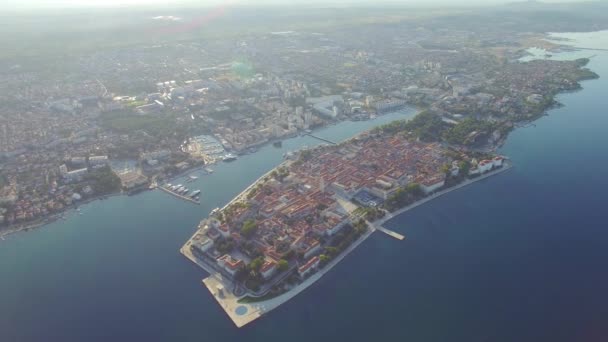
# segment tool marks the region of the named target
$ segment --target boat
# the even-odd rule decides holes
[[[214,171],[214,170],[208,167],[204,168],[204,169],[208,174],[212,174]]]
[[[216,208],[212,210],[210,214],[211,216],[219,212],[220,209],[218,208]]]
[[[189,189],[184,187],[182,191],[180,192],[183,194],[187,194],[189,191]]]
[[[195,198],[197,196],[201,193],[201,190],[196,190],[194,191],[189,195],[191,198]]]
[[[229,162],[233,161],[237,159],[237,156],[232,154],[228,154],[224,156],[223,159],[224,162]]]
[[[280,140],[273,142],[273,146],[276,147],[282,147],[282,141]]]

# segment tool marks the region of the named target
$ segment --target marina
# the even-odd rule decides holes
[[[185,201],[200,205],[200,201],[197,196],[200,194],[200,190],[195,190],[192,194],[188,195],[189,190],[181,185],[177,185],[172,186],[171,184],[167,184],[167,185],[159,187],[159,189],[176,197]]]

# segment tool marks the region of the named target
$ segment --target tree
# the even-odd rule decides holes
[[[423,196],[423,192],[419,184],[415,183],[410,183],[404,188],[399,189],[390,196],[385,203],[386,208],[391,211],[397,208],[403,207],[411,203],[417,199]]]
[[[229,237],[230,238],[219,240],[216,244],[216,250],[222,254],[226,254],[230,252],[234,249],[235,245],[234,241],[233,239]]]
[[[459,162],[459,170],[460,168],[459,174],[466,176],[469,173],[471,165],[469,161],[464,160]]]
[[[300,156],[299,160],[306,161],[312,157],[312,151],[308,150],[303,150],[305,151],[300,152]]]
[[[330,257],[324,254],[321,254],[319,257],[319,262],[321,266],[323,266],[327,264],[330,260]]]
[[[439,139],[444,128],[443,121],[439,115],[431,111],[426,110],[420,113],[410,120],[404,123],[402,129],[403,130],[410,132],[416,137],[424,141],[434,141]]]
[[[277,269],[281,272],[287,270],[289,266],[287,260],[283,259],[281,259],[278,263]]]
[[[338,251],[339,250],[335,247],[326,247],[325,250],[327,254],[329,257],[333,257],[333,256],[337,255]]]
[[[316,208],[318,211],[322,211],[328,208],[327,205],[323,204],[324,203],[319,203],[316,207]]]
[[[250,220],[245,221],[241,229],[241,235],[242,235],[247,238],[251,238],[255,233],[257,229],[257,225],[255,221],[250,219]]]
[[[441,170],[443,173],[448,174],[450,173],[451,169],[449,164],[444,164],[443,166],[442,164]]]
[[[249,265],[250,266],[248,266],[251,271],[258,272],[264,263],[264,261],[263,257],[258,257],[254,259],[253,259]]]
[[[420,184],[416,183],[411,183],[406,186],[406,191],[411,194],[415,196],[419,196],[423,194],[422,188],[421,188]]]
[[[113,172],[109,166],[106,166],[96,170],[90,172],[86,178],[94,182],[93,188],[94,187],[98,193],[102,194],[114,192],[119,190],[121,185],[121,181],[119,177]]]
[[[491,132],[495,129],[494,124],[484,120],[479,120],[472,118],[466,118],[448,130],[444,133],[444,137],[450,144],[467,145],[474,144],[475,140],[470,135],[474,132],[482,133],[487,134]]]

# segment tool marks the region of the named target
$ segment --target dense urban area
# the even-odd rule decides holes
[[[267,299],[285,292],[342,253],[386,215],[431,195],[451,188],[465,181],[502,169],[506,163],[504,157],[445,147],[438,143],[419,142],[406,136],[407,128],[396,131],[393,123],[355,137],[336,146],[323,146],[298,152],[252,185],[223,209],[215,209],[209,218],[200,222],[198,230],[186,246],[186,255],[205,263],[205,267],[223,274],[224,283],[229,283],[236,293],[248,292],[258,298]]]
[[[470,26],[468,20],[455,21],[448,15],[437,14],[404,19],[364,20],[378,15],[361,10],[356,13],[357,23],[337,21],[332,27],[296,22],[285,30],[263,30],[263,26],[222,39],[167,39],[198,26],[187,17],[142,15],[142,22],[160,37],[156,42],[118,45],[90,51],[85,48],[67,54],[51,51],[44,67],[33,57],[2,56],[0,106],[0,229],[24,228],[44,222],[81,203],[120,192],[134,193],[198,167],[232,159],[243,153],[254,153],[260,145],[309,132],[315,128],[344,120],[367,120],[408,105],[420,107],[420,114],[409,122],[397,122],[382,128],[382,134],[398,133],[400,137],[384,140],[385,146],[376,141],[354,144],[361,155],[397,152],[376,150],[398,145],[403,153],[420,153],[419,157],[437,158],[440,149],[492,152],[514,127],[543,115],[546,109],[557,104],[554,98],[558,92],[579,89],[579,81],[597,76],[584,67],[589,60],[559,61],[544,59],[521,62],[527,48],[537,46],[550,50],[564,48],[544,40],[546,30],[561,29],[526,16],[525,8],[517,8],[508,14],[521,19],[518,25],[489,26],[489,21]],[[318,155],[298,166],[292,165],[281,178],[307,180],[308,171],[331,167],[321,161],[334,159],[336,151]],[[321,209],[335,204],[329,193],[319,192],[320,183],[315,180],[308,191],[315,201],[301,203],[308,210],[313,206],[331,220],[343,221],[341,214]],[[272,214],[271,202],[298,191],[280,183],[264,185],[264,189],[279,187],[282,191],[267,193],[261,190],[253,199]],[[420,176],[419,184],[430,183],[437,171],[436,167]],[[304,238],[299,243],[303,252],[320,241]],[[255,226],[280,224],[270,216]],[[374,171],[374,182],[390,164],[377,164],[383,168]],[[345,192],[361,180],[345,179]],[[597,27],[597,21],[589,20],[577,28]],[[451,165],[451,160],[433,160],[436,166]],[[316,230],[328,229],[319,223],[309,222]],[[259,239],[278,239],[267,235]],[[322,178],[328,184],[336,181]]]

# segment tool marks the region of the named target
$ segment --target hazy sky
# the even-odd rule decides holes
[[[214,5],[226,3],[237,4],[281,4],[285,5],[290,4],[325,4],[323,5],[357,3],[355,4],[378,3],[377,1],[369,0],[253,0],[176,0],[0,0],[0,8],[5,9],[28,9],[75,7],[105,7],[126,6],[159,5],[166,6],[177,5],[185,3],[204,5]],[[506,3],[518,1],[519,0],[381,0],[381,2],[388,3],[410,4],[437,5],[450,5],[454,6],[463,5],[485,5]],[[553,3],[562,2],[580,2],[585,0],[543,0],[543,2]]]

